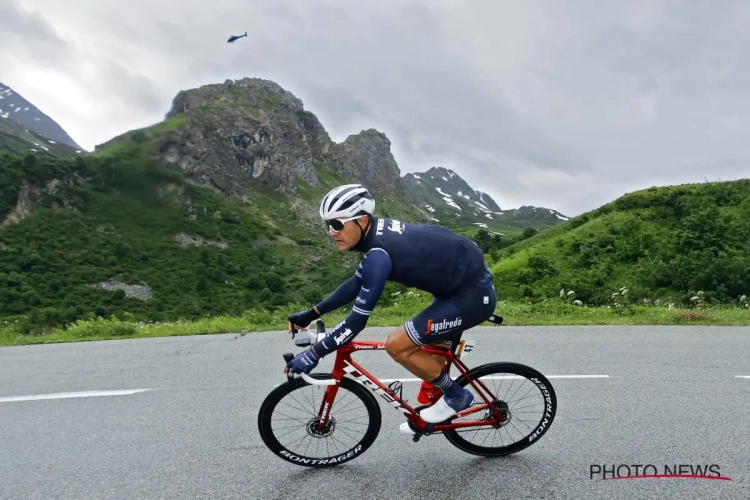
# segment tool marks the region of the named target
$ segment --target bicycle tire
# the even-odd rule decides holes
[[[537,442],[549,429],[555,417],[557,406],[556,394],[550,382],[543,374],[532,368],[522,364],[510,362],[495,362],[475,367],[468,372],[471,378],[475,380],[481,377],[498,373],[517,375],[530,380],[539,390],[545,402],[545,411],[537,424],[533,426],[532,432],[511,445],[496,447],[482,447],[469,442],[460,435],[457,429],[450,430],[444,432],[445,437],[455,446],[468,453],[481,456],[503,456],[518,452]],[[465,387],[468,383],[466,377],[462,374],[456,381],[460,387]]]
[[[312,457],[293,452],[280,443],[272,428],[272,416],[282,398],[293,392],[310,386],[310,384],[300,377],[296,377],[291,381],[280,385],[268,394],[260,408],[258,416],[258,425],[260,436],[270,451],[279,457],[291,463],[298,465],[319,468],[336,466],[354,459],[363,454],[374,442],[381,428],[382,416],[379,404],[372,394],[364,385],[346,377],[341,379],[338,389],[337,398],[342,391],[349,391],[363,403],[368,415],[368,423],[364,436],[349,449],[327,457]],[[330,373],[316,373],[309,376],[316,379],[329,379],[333,377]],[[336,407],[330,409],[329,421],[336,416]]]

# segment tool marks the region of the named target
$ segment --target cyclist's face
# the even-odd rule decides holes
[[[336,241],[339,251],[347,250],[357,244],[361,236],[361,230],[360,222],[367,219],[363,216],[362,218],[345,222],[343,229],[337,233],[332,230],[329,230],[329,235]]]

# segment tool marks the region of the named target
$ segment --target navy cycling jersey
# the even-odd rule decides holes
[[[387,281],[392,281],[430,293],[437,298],[445,298],[463,287],[474,284],[484,276],[487,271],[481,249],[471,240],[440,226],[411,224],[388,218],[374,218],[368,235],[353,249],[365,253],[354,275],[340,286],[328,297],[316,306],[322,315],[355,301],[350,314],[323,339],[314,345],[315,352],[323,356],[337,349],[354,338],[365,326],[369,317],[381,295]]]

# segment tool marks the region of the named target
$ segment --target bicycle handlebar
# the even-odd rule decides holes
[[[313,385],[334,385],[338,382],[334,379],[327,379],[323,380],[315,379],[304,373],[299,373],[304,380]]]
[[[334,385],[338,382],[334,379],[329,379],[321,380],[312,378],[308,374],[304,373],[299,373],[304,380],[313,385]],[[284,353],[283,356],[287,364],[293,359],[294,355],[291,353]],[[293,379],[287,375],[289,381]]]

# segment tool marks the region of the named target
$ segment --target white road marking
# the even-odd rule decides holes
[[[736,378],[743,378],[750,379],[750,375],[740,375],[736,376]]]
[[[545,375],[545,377],[549,379],[572,378],[609,378],[609,375]],[[416,378],[406,378],[404,379],[380,379],[381,382],[386,383],[397,381],[401,381],[402,383],[409,382],[422,382],[422,379]],[[526,378],[515,375],[507,375],[505,376],[500,376],[480,377],[483,379],[503,379]]]
[[[115,390],[105,391],[68,392],[47,394],[0,397],[0,403],[26,401],[57,399],[94,397],[130,395],[147,391],[152,390],[147,388],[145,389]]]

